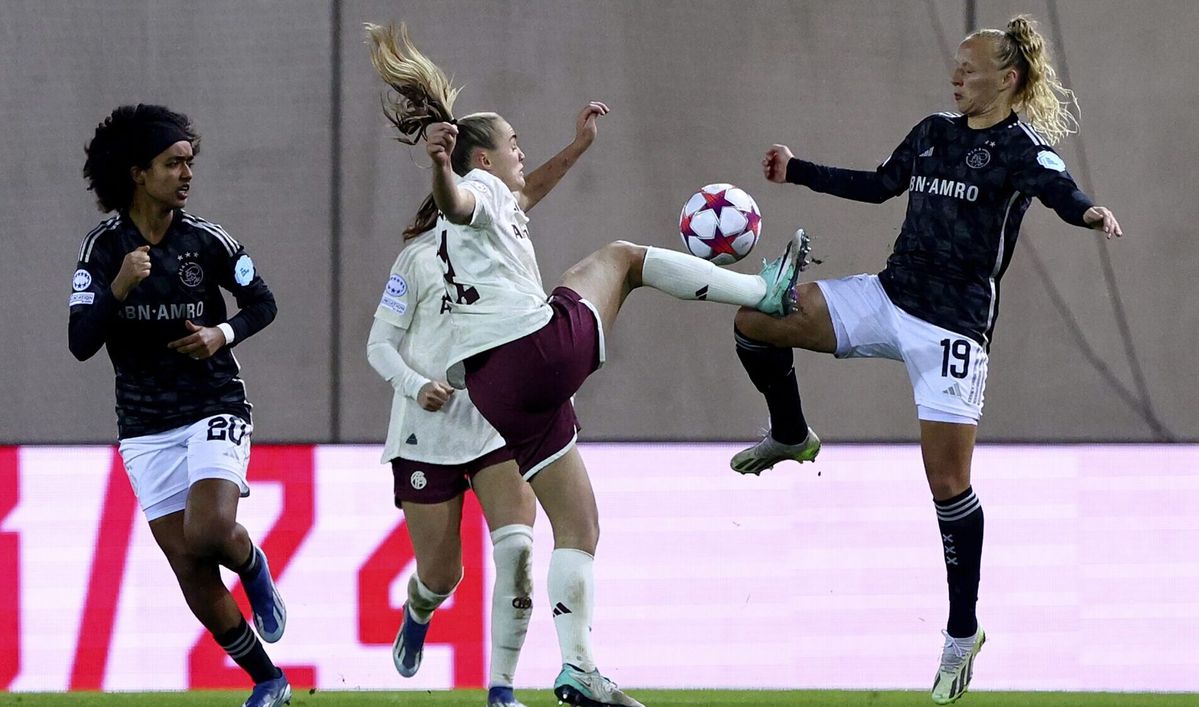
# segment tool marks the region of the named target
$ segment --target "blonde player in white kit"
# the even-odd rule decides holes
[[[499,114],[477,113],[454,120],[451,110],[457,91],[437,66],[413,47],[404,29],[366,25],[375,71],[395,91],[384,112],[409,145],[424,137],[433,165],[432,194],[419,209],[413,229],[434,230],[453,329],[448,382],[468,390],[479,411],[501,434],[550,521],[556,541],[549,568],[548,592],[563,663],[553,691],[560,701],[586,707],[642,707],[599,672],[592,656],[590,633],[594,586],[592,568],[599,532],[598,512],[586,468],[575,446],[578,424],[570,398],[604,360],[604,332],[610,330],[629,291],[644,284],[682,299],[698,299],[752,307],[768,313],[781,313],[784,295],[800,256],[797,239],[759,275],[736,274],[689,255],[617,240],[572,267],[548,297],[538,269],[526,215],[550,191],[596,139],[598,118],[609,112],[604,102],[590,102],[577,116],[573,142],[526,177],[523,171],[524,156],[512,127]]]
[[[392,466],[395,504],[403,510],[418,569],[409,582],[403,620],[392,649],[397,672],[409,678],[419,670],[425,637],[434,612],[452,593],[463,575],[460,528],[464,493],[468,487],[476,493],[491,532],[496,572],[491,615],[491,650],[488,707],[524,707],[513,695],[513,678],[532,612],[531,560],[535,499],[499,433],[483,419],[465,391],[456,392],[443,379],[452,337],[434,231],[405,231],[405,244],[396,260],[375,315],[367,348],[369,363],[394,389],[390,423],[382,461]]]

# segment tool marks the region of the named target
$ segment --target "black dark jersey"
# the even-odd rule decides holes
[[[892,303],[916,317],[971,338],[988,348],[999,307],[999,282],[1009,264],[1024,213],[1035,195],[1068,223],[1084,227],[1083,214],[1094,202],[1081,192],[1058,155],[1032,127],[1018,120],[1015,114],[987,129],[971,129],[960,113],[942,113],[923,119],[875,172],[837,169],[794,159],[788,165],[787,180],[848,199],[878,203],[908,191],[910,196],[905,219],[885,269],[878,276]]]
[[[105,345],[114,368],[119,435],[122,439],[170,430],[216,414],[231,413],[250,421],[250,409],[236,359],[227,345],[207,359],[197,361],[166,346],[169,342],[187,336],[186,319],[200,326],[215,326],[226,321],[226,307],[220,288],[232,291],[240,311],[227,323],[233,328],[235,346],[270,323],[276,314],[275,299],[242,246],[219,226],[179,210],[161,242],[150,248],[151,274],[134,287],[123,302],[117,301],[110,288],[127,253],[148,244],[126,213],[119,214],[101,223],[84,238],[70,296],[69,338],[71,351],[83,361]]]

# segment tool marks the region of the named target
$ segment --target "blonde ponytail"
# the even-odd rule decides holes
[[[1056,144],[1061,138],[1078,131],[1078,120],[1075,113],[1080,111],[1075,93],[1061,84],[1051,63],[1049,51],[1044,37],[1037,31],[1035,21],[1030,15],[1019,15],[1011,19],[1004,30],[987,29],[976,32],[972,36],[987,36],[996,40],[998,50],[996,60],[999,70],[1014,68],[1019,72],[1019,82],[1013,96],[1012,106],[1014,110],[1024,112],[1033,126],[1049,144]]]
[[[423,137],[426,127],[433,122],[453,122],[452,107],[461,88],[454,87],[443,71],[412,45],[405,25],[401,23],[398,30],[392,25],[382,26],[366,22],[365,26],[372,64],[379,76],[393,91],[382,98],[384,114],[400,133],[396,140],[412,146]]]
[[[470,170],[472,153],[477,149],[496,149],[500,136],[501,116],[488,112],[474,113],[456,121],[451,110],[461,88],[454,86],[444,72],[414,46],[403,23],[398,28],[365,23],[372,64],[378,75],[393,91],[382,98],[383,112],[400,134],[396,139],[405,144],[414,145],[423,138],[428,125],[439,122],[455,123],[459,131],[451,158],[451,165],[454,172],[464,177]],[[433,228],[437,221],[439,212],[431,194],[424,199],[413,221],[402,233],[406,240]]]

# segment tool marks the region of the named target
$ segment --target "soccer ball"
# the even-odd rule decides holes
[[[685,247],[691,254],[710,261],[717,265],[726,265],[736,262],[748,254],[757,242],[761,228],[761,216],[756,202],[744,191],[730,184],[718,183],[705,186],[687,200],[680,215],[680,234]]]

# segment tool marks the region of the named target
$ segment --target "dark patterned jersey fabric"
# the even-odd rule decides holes
[[[792,158],[787,168],[787,180],[822,192],[860,201],[879,203],[907,191],[909,198],[905,219],[884,270],[879,273],[880,281],[893,303],[913,316],[971,338],[989,348],[999,307],[1000,280],[1009,265],[1023,216],[1035,196],[1071,225],[1084,226],[1083,213],[1094,204],[1078,187],[1059,156],[1032,127],[1018,120],[1015,114],[988,129],[971,129],[961,114],[941,113],[922,120],[875,172],[839,169]]]
[[[222,288],[232,293],[240,311],[228,321],[234,332],[234,347],[270,323],[277,312],[274,298],[245,249],[219,226],[179,210],[161,243],[150,247],[151,274],[136,286],[122,303],[117,301],[110,288],[127,253],[148,244],[126,213],[118,214],[100,224],[85,237],[72,283],[69,332],[71,349],[82,360],[105,346],[114,367],[119,438],[123,439],[166,431],[217,414],[234,414],[250,422],[251,409],[231,346],[223,347],[207,359],[195,360],[168,347],[168,343],[188,335],[185,320],[210,328],[228,320]]]

